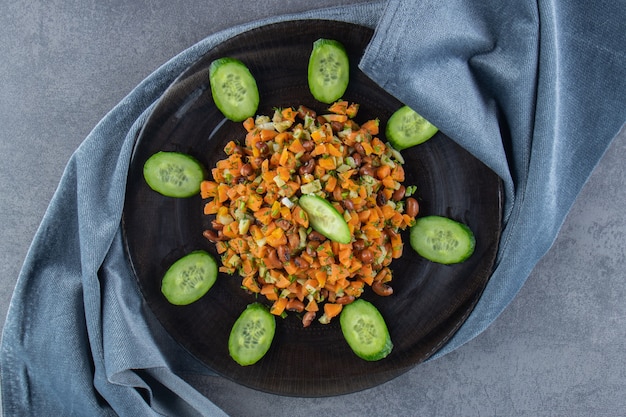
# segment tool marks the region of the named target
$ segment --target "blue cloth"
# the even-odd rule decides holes
[[[406,2],[390,0],[267,19],[214,34],[179,54],[143,81],[96,126],[72,157],[41,224],[20,274],[8,315],[1,346],[2,398],[5,415],[83,415],[87,416],[224,415],[222,411],[178,376],[183,372],[203,372],[203,368],[171,340],[144,305],[124,255],[120,229],[126,177],[134,137],[157,100],[175,77],[205,52],[235,34],[266,23],[299,18],[325,18],[354,22],[377,29],[359,66],[381,86],[438,125],[440,129],[492,168],[504,180],[506,197],[504,233],[494,274],[475,310],[454,337],[435,357],[451,352],[483,331],[511,301],[533,268],[552,243],[576,195],[626,119],[626,33],[623,29],[626,7],[625,2],[589,2],[557,0],[508,2],[467,0]]]

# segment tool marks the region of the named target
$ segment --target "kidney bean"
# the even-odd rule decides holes
[[[361,163],[362,163],[362,159],[361,155],[357,152],[355,152],[351,155],[354,161],[355,165],[355,166],[360,167]]]
[[[375,173],[375,169],[373,168],[371,164],[365,164],[359,169],[359,173],[361,176],[365,176],[366,175],[374,177]]]
[[[256,142],[255,145],[259,151],[261,155],[267,155],[269,152],[269,147],[266,142],[258,141],[260,142]]]
[[[267,256],[271,263],[272,264],[280,263],[279,257],[278,256],[277,251],[272,248],[270,248],[270,249]]]
[[[240,169],[240,173],[243,177],[247,177],[253,174],[254,173],[254,169],[251,164],[247,163],[246,162]]]
[[[283,263],[289,262],[289,261],[291,257],[290,248],[286,245],[282,245],[278,247],[277,252],[279,260]]]
[[[369,264],[373,262],[374,258],[373,252],[369,249],[362,249],[359,254],[359,258],[363,264]]]
[[[316,163],[315,164],[315,159],[309,159],[304,165],[300,166],[299,171],[298,171],[300,175],[311,174],[314,172]]]
[[[212,228],[217,231],[223,229],[224,225],[220,223],[216,220],[212,220],[211,223]]]
[[[285,308],[289,311],[297,312],[301,312],[304,311],[304,305],[301,301],[296,298],[289,300]]]
[[[333,191],[333,197],[335,201],[343,201],[342,190],[340,186],[336,186]]]
[[[357,153],[358,153],[362,156],[365,156],[366,154],[366,152],[363,146],[358,142],[356,142],[353,146]]]
[[[355,297],[351,295],[345,295],[336,299],[335,302],[336,303],[340,304],[345,305],[352,303],[355,299]]]
[[[315,142],[312,140],[307,140],[302,143],[302,145],[306,152],[310,152],[314,150],[315,146]]]
[[[292,227],[292,226],[291,222],[285,219],[281,218],[275,221],[277,226],[281,228],[282,230],[287,231]]]
[[[299,257],[294,258],[294,264],[299,268],[305,269],[309,267],[309,263],[304,259],[303,258],[298,256]]]
[[[212,230],[206,230],[203,232],[203,236],[208,240],[211,242],[216,243],[218,240],[219,242],[218,236],[216,232]]]
[[[343,128],[343,124],[337,121],[333,121],[330,123],[332,131],[335,133],[340,132]]]
[[[366,245],[365,241],[362,239],[357,239],[353,244],[353,249],[357,250],[358,251],[362,251],[364,248],[365,250]]]
[[[401,185],[397,190],[396,189],[392,195],[392,199],[397,202],[403,199],[405,194],[406,190],[405,186]]]
[[[410,197],[406,199],[405,204],[405,214],[406,214],[411,217],[416,217],[419,212],[419,204],[416,199]]]
[[[288,233],[287,236],[288,240],[288,244],[291,250],[293,251],[300,246],[300,238],[298,233]]]
[[[316,314],[314,311],[307,311],[307,313],[305,313],[302,319],[302,321],[303,327],[307,327],[312,323],[315,318]]]
[[[317,248],[320,246],[321,242],[319,241],[315,241],[309,240],[306,245],[306,252],[311,256],[316,256],[317,254]]]
[[[387,202],[388,201],[386,196],[384,192],[382,190],[378,192],[376,200],[378,205],[381,206],[385,205]]]
[[[311,231],[308,236],[309,239],[313,241],[322,242],[326,240],[326,237],[320,233],[316,231]]]
[[[372,289],[377,295],[382,296],[389,296],[393,294],[393,289],[387,284],[380,281],[374,281],[372,284]]]
[[[346,210],[354,210],[354,204],[351,200],[347,199],[342,201],[343,205]]]

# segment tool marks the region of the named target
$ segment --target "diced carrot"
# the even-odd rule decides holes
[[[316,312],[319,311],[319,307],[317,303],[314,299],[311,299],[305,307],[305,310],[308,311]]]
[[[285,143],[289,141],[291,138],[291,133],[286,131],[284,132],[279,133],[273,138],[275,143],[283,147]]]
[[[244,277],[242,281],[242,285],[247,289],[254,293],[260,293],[261,289],[258,284],[251,275],[248,275]]]
[[[261,140],[265,142],[270,140],[274,138],[278,135],[278,131],[271,129],[261,129],[260,132],[260,136]]]
[[[267,243],[271,246],[275,248],[277,248],[283,245],[287,245],[287,238],[282,228],[276,228],[272,233],[267,236]]]
[[[336,169],[336,166],[335,159],[331,157],[323,157],[319,159],[318,160],[318,165],[323,168],[327,170],[332,170]]]
[[[367,156],[371,155],[374,152],[372,147],[371,144],[366,141],[362,141],[361,144]]]
[[[324,155],[328,154],[327,145],[324,143],[320,143],[315,146],[315,147],[311,152],[311,156],[315,156]]]
[[[396,180],[394,180],[391,176],[387,176],[389,177],[386,177],[381,180],[383,185],[387,188],[391,189],[395,189],[397,184],[398,184]]]
[[[263,207],[259,209],[254,213],[254,217],[264,225],[268,225],[271,221],[271,208],[269,207]]]
[[[326,136],[324,132],[321,130],[317,130],[311,133],[311,137],[316,143],[320,143],[324,140]]]
[[[284,311],[287,304],[287,298],[278,298],[272,305],[270,309],[270,313],[274,315],[281,315]]]
[[[215,200],[211,200],[204,205],[204,213],[205,215],[209,215],[216,214],[220,205],[219,207],[219,203]]]
[[[270,284],[266,284],[261,287],[261,289],[260,293],[265,296],[268,300],[274,301],[278,299],[278,294],[274,285]]]
[[[346,111],[346,115],[350,118],[354,118],[357,115],[359,107],[360,106],[356,103],[352,103],[347,107]]]
[[[379,120],[377,119],[373,119],[368,121],[367,121],[361,125],[361,128],[368,132],[369,134],[373,135],[377,135],[379,132]]]
[[[329,319],[337,316],[342,310],[343,306],[342,304],[334,303],[325,303],[324,306],[324,313]]]
[[[297,112],[291,107],[287,107],[283,109],[282,108],[281,114],[284,120],[295,121],[295,116],[296,118]]]
[[[285,270],[289,275],[293,275],[297,273],[298,271],[298,267],[292,262],[288,262],[283,265]]]
[[[293,142],[289,145],[288,150],[294,153],[295,154],[302,152],[305,152],[305,149],[300,140],[296,138]]]
[[[332,144],[328,144],[327,147],[328,154],[332,156],[339,157],[343,157],[343,154],[341,150],[336,146]]]
[[[239,234],[238,232],[239,222],[237,221],[233,221],[227,225],[226,224],[222,230],[224,236],[231,239],[237,238]]]
[[[377,137],[374,137],[371,141],[372,148],[374,153],[379,156],[385,153],[386,149],[386,145]]]
[[[347,121],[348,119],[347,115],[343,114],[326,114],[322,116],[327,122],[336,122],[343,123]]]
[[[337,101],[332,104],[328,109],[330,111],[336,114],[345,115],[348,107],[348,102],[346,101],[340,100],[342,101]]]
[[[320,269],[315,271],[315,278],[320,288],[323,288],[325,285],[328,277],[325,271]]]
[[[244,119],[243,125],[246,130],[246,131],[250,132],[251,131],[254,129],[255,125],[254,119],[251,117],[250,117],[245,120]]]
[[[395,180],[399,182],[401,182],[405,181],[405,173],[403,168],[401,164],[396,164],[396,167],[392,170],[391,177]]]
[[[208,180],[205,180],[201,182],[200,189],[201,198],[205,199],[208,198],[215,197],[217,194],[217,186],[218,186],[217,182]]]
[[[305,228],[309,228],[309,221],[307,213],[298,205],[297,205],[293,207],[292,217],[296,223]]]

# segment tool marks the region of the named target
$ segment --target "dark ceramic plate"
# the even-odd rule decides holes
[[[307,87],[307,65],[312,43],[320,37],[337,39],[346,46],[352,64],[350,84],[344,98],[361,104],[357,122],[379,117],[383,132],[385,121],[402,104],[382,90],[357,69],[357,64],[373,33],[369,28],[331,21],[294,21],[262,27],[242,34],[225,42],[209,52],[184,72],[165,93],[141,131],[130,166],[123,222],[123,227],[129,258],[146,302],[171,336],[208,367],[227,378],[249,387],[277,394],[299,396],[328,396],[348,393],[372,387],[396,377],[429,357],[447,342],[471,312],[491,274],[501,231],[501,182],[493,172],[441,133],[420,146],[404,151],[407,184],[417,184],[422,214],[436,214],[450,217],[468,224],[476,234],[477,244],[475,253],[466,263],[450,266],[434,264],[421,258],[411,250],[406,234],[404,256],[392,263],[394,295],[385,299],[367,291],[363,296],[379,308],[386,320],[395,346],[389,357],[377,362],[366,362],[356,357],[343,339],[337,319],[327,326],[316,323],[305,329],[295,316],[278,320],[276,336],[268,354],[254,366],[241,367],[228,356],[227,341],[231,326],[245,307],[256,299],[240,289],[240,277],[221,274],[211,291],[196,303],[183,307],[170,305],[160,292],[160,283],[165,270],[177,259],[193,250],[204,249],[217,256],[214,246],[202,237],[202,231],[209,226],[200,197],[181,199],[165,198],[150,190],[142,178],[142,167],[148,157],[158,151],[177,151],[196,156],[208,169],[224,156],[222,149],[227,141],[243,139],[245,132],[241,124],[226,121],[213,104],[208,81],[208,67],[215,58],[229,56],[241,59],[256,77],[261,97],[259,113],[271,115],[274,107],[306,105],[318,111],[327,108],[313,99]]]

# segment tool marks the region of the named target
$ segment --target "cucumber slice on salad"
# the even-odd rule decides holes
[[[275,333],[276,325],[275,318],[268,310],[265,306],[259,303],[252,303],[246,308],[235,322],[231,330],[228,343],[229,354],[237,363],[243,366],[251,365],[257,362],[266,354],[270,347]]]
[[[387,123],[386,132],[387,138],[396,150],[402,150],[422,143],[428,140],[438,132],[438,128],[433,125],[416,112],[407,106],[403,106],[392,114]]]
[[[368,361],[376,361],[385,358],[392,351],[393,347],[389,332],[384,319],[377,308],[372,304],[362,299],[359,299],[343,307],[340,317],[340,326],[345,339],[355,354],[361,358]]]
[[[179,198],[191,197],[199,192],[201,183],[204,178],[204,167],[194,158],[185,154],[174,152],[165,152],[161,151],[154,154],[145,162],[143,169],[143,175],[148,185],[155,191],[165,196]]]
[[[307,213],[311,227],[315,230],[333,241],[345,244],[350,243],[352,237],[347,223],[343,217],[336,209],[333,205],[323,198],[313,194],[307,194],[300,197],[299,202],[300,207]]]
[[[448,218],[439,216],[432,215],[416,219],[415,223],[410,230],[410,245],[418,254],[427,259],[434,262],[444,264],[453,264],[462,262],[469,258],[473,253],[475,248],[475,238],[473,233],[468,226]]]
[[[330,104],[342,97],[348,85],[349,79],[349,58],[343,45],[339,41],[321,38],[314,42],[308,65],[308,82],[310,90],[315,99],[323,103]]]
[[[218,268],[216,263],[212,256],[206,252],[201,250],[192,252],[176,261],[166,272],[163,278],[161,288],[162,292],[169,302],[175,305],[188,305],[197,300],[207,293],[215,282],[218,274]]]
[[[240,122],[255,115],[259,104],[259,91],[254,77],[244,63],[234,58],[225,57],[216,60],[212,62],[209,68],[209,78],[213,100],[218,108],[226,118],[236,122]]]

